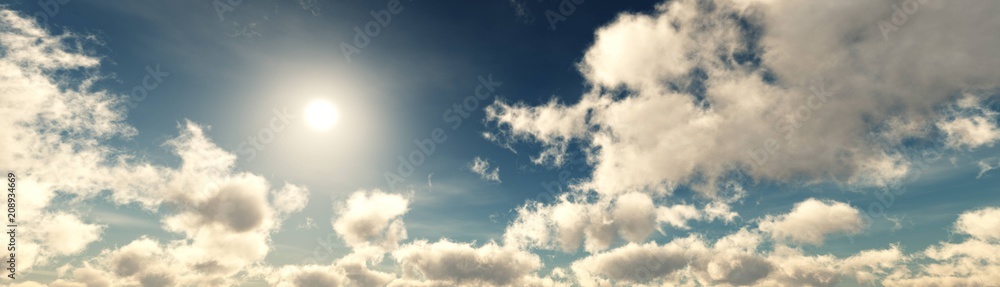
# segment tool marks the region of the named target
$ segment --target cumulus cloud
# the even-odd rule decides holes
[[[1000,137],[1000,129],[996,125],[997,112],[984,108],[980,102],[980,99],[974,95],[966,94],[951,109],[952,117],[942,119],[937,122],[937,127],[943,131],[947,138],[947,144],[954,148],[975,148],[985,146],[992,146]]]
[[[697,209],[692,205],[677,205],[669,207],[663,206],[657,208],[657,221],[665,222],[676,228],[685,229],[690,229],[687,225],[687,221],[701,217],[701,215]]]
[[[487,160],[479,157],[475,157],[473,161],[470,165],[469,169],[478,175],[484,180],[486,180],[490,182],[499,183],[501,182],[499,175],[499,167],[493,167],[491,170],[490,162]]]
[[[500,246],[491,242],[478,247],[465,243],[456,243],[446,240],[430,243],[421,239],[412,243],[408,244],[393,252],[393,256],[402,270],[403,279],[410,281],[425,281],[421,284],[448,286],[460,285],[465,286],[520,286],[532,281],[532,276],[542,265],[538,256],[528,252],[505,246]]]
[[[345,286],[347,280],[343,273],[333,270],[327,266],[308,265],[306,266],[287,266],[279,270],[277,278],[274,282],[270,282],[273,286],[288,287],[309,287],[332,286]]]
[[[22,258],[17,267],[25,271],[51,262],[54,258],[76,254],[83,251],[89,244],[101,238],[102,228],[99,224],[84,221],[76,213],[47,210],[48,205],[60,193],[77,195],[83,198],[94,195],[111,185],[106,179],[117,170],[110,167],[114,153],[110,148],[100,145],[98,141],[116,137],[127,137],[135,132],[122,122],[123,116],[111,108],[116,99],[113,95],[92,88],[94,78],[75,79],[63,76],[57,76],[57,72],[69,70],[91,71],[99,65],[99,58],[81,52],[81,38],[69,33],[54,35],[41,28],[30,18],[4,8],[0,13],[0,59],[0,114],[4,114],[0,121],[5,130],[0,136],[0,169],[15,172],[18,183],[17,213],[20,225],[40,227],[23,233],[19,239],[18,252]]]
[[[894,14],[891,3],[857,0],[833,2],[688,0],[664,2],[652,13],[625,13],[596,32],[594,44],[588,49],[578,67],[593,88],[576,103],[551,102],[537,106],[499,101],[487,108],[487,119],[501,129],[497,136],[540,143],[545,150],[536,157],[540,162],[558,164],[570,143],[581,142],[595,168],[590,178],[578,187],[606,194],[623,194],[637,189],[659,194],[679,184],[703,185],[702,193],[713,197],[716,187],[739,172],[754,180],[834,181],[853,184],[884,185],[908,174],[910,148],[898,140],[915,138],[947,143],[953,147],[976,147],[995,142],[995,114],[982,112],[958,116],[942,108],[961,104],[960,93],[984,96],[1000,84],[999,58],[990,51],[1000,40],[990,32],[999,28],[996,22],[973,20],[991,18],[999,9],[988,0],[934,5],[921,2],[919,21],[908,21],[886,40],[878,23]]]
[[[720,219],[730,221],[738,215],[734,212],[729,211],[728,205],[721,203],[708,203],[701,210],[690,204],[680,204],[668,206],[656,204],[650,195],[638,192],[631,192],[610,199],[602,198],[595,201],[592,197],[576,193],[563,194],[553,203],[530,202],[516,209],[516,217],[508,226],[504,234],[504,244],[523,247],[561,250],[567,253],[582,248],[591,253],[609,248],[617,237],[630,242],[643,242],[655,231],[665,232],[660,228],[664,223],[678,229],[686,230],[690,221],[709,221]]]
[[[573,263],[573,270],[582,286],[598,286],[609,280],[623,281],[625,283],[647,283],[653,279],[668,276],[686,267],[694,255],[694,249],[707,250],[703,243],[694,238],[676,240],[664,246],[659,246],[654,243],[649,243],[641,245],[631,244],[585,258]]]
[[[27,235],[27,238],[37,240],[41,243],[39,247],[40,251],[44,253],[39,256],[47,257],[50,255],[69,255],[76,254],[83,251],[89,243],[93,242],[100,239],[104,226],[100,226],[95,224],[88,224],[81,221],[78,216],[60,212],[54,212],[38,220],[39,224],[36,228],[32,228],[32,233]]]
[[[233,171],[235,156],[214,144],[205,134],[206,127],[187,121],[178,125],[180,134],[163,145],[181,159],[180,166],[175,168],[150,164],[108,144],[112,139],[127,139],[137,131],[123,122],[125,111],[122,97],[96,88],[94,84],[102,79],[98,70],[101,61],[84,50],[85,37],[68,33],[56,35],[49,33],[32,20],[9,10],[1,10],[0,15],[0,43],[4,52],[0,57],[0,111],[5,115],[0,122],[6,129],[0,137],[0,169],[16,171],[20,185],[18,214],[27,230],[18,242],[19,268],[25,272],[52,262],[55,258],[83,253],[89,244],[100,239],[104,228],[99,222],[86,222],[72,210],[54,210],[49,206],[57,196],[64,195],[80,204],[107,190],[111,203],[121,205],[134,204],[155,213],[164,205],[162,223],[164,230],[176,234],[177,238],[164,241],[143,237],[121,247],[104,250],[98,256],[84,261],[69,273],[73,278],[61,278],[52,285],[122,286],[127,285],[158,286],[193,285],[209,286],[232,285],[236,280],[235,275],[267,255],[271,236],[280,215],[300,210],[307,200],[304,188],[288,185],[281,191],[282,198],[268,196],[273,193],[270,184],[261,176]]]
[[[351,195],[344,205],[336,207],[338,211],[338,217],[333,223],[333,228],[349,246],[355,247],[368,246],[377,246],[387,250],[393,250],[398,246],[398,242],[407,238],[405,227],[401,218],[408,210],[409,200],[401,195],[385,193],[378,190],[372,191],[358,191]]]
[[[581,259],[572,264],[572,269],[580,286],[629,286],[676,285],[695,284],[699,286],[836,286],[845,278],[854,278],[859,284],[870,283],[876,275],[884,276],[903,262],[905,257],[897,246],[879,250],[866,250],[846,258],[839,258],[829,255],[804,255],[801,250],[781,245],[776,245],[772,251],[759,250],[763,239],[759,232],[743,229],[710,243],[698,236],[679,238],[662,245],[654,243],[637,244],[633,243]]]
[[[276,211],[280,214],[288,214],[300,211],[306,206],[308,202],[309,190],[304,187],[286,183],[284,187],[272,196],[272,200],[274,203]]]
[[[337,260],[333,264],[324,266],[320,265],[307,265],[303,266],[291,265],[284,266],[275,270],[267,270],[265,277],[271,286],[288,287],[318,287],[341,286],[384,286],[396,279],[395,274],[387,273],[371,269],[369,265],[376,259],[362,253],[353,253]]]
[[[61,279],[63,283],[104,282],[93,278],[105,278],[113,285],[171,286],[180,285],[225,286],[235,284],[239,279],[235,277],[256,262],[263,260],[270,250],[270,235],[276,228],[282,214],[301,208],[305,203],[303,198],[296,198],[290,203],[272,202],[268,194],[301,196],[305,189],[287,184],[279,191],[273,192],[271,186],[264,178],[248,173],[236,173],[231,170],[234,157],[224,152],[207,139],[201,126],[188,122],[181,127],[181,134],[167,144],[183,161],[178,169],[159,168],[164,174],[152,183],[146,196],[159,196],[158,202],[171,205],[172,213],[163,216],[162,223],[164,230],[180,235],[180,239],[162,241],[147,237],[140,238],[122,247],[104,250],[95,258],[85,261],[85,266],[73,269],[73,279]],[[89,233],[80,231],[73,236],[55,238],[86,238]],[[60,248],[78,248],[78,245],[67,244]],[[205,157],[226,159],[202,161]],[[63,222],[73,222],[70,218]],[[70,232],[76,229],[66,228]]]
[[[903,272],[895,276],[889,276],[882,283],[887,286],[990,286],[1000,282],[1000,219],[1000,207],[990,207],[977,210],[969,211],[961,214],[955,224],[955,232],[972,236],[958,243],[942,242],[928,248],[921,253],[913,256],[923,262],[914,272]]]
[[[760,230],[769,233],[771,237],[780,240],[803,244],[821,245],[828,235],[841,233],[846,234],[858,234],[865,226],[860,211],[845,203],[833,201],[823,201],[811,198],[795,205],[789,213],[776,216],[769,215],[762,219],[759,225]]]
[[[963,242],[941,242],[909,257],[898,244],[848,256],[810,255],[796,244],[821,245],[830,235],[859,233],[866,227],[858,210],[845,203],[812,199],[798,203],[788,213],[760,218],[757,229],[745,227],[712,242],[698,233],[661,243],[646,241],[665,224],[684,231],[697,220],[734,222],[739,215],[729,205],[741,198],[743,190],[732,183],[747,175],[751,181],[797,179],[882,185],[908,174],[907,140],[924,138],[957,150],[991,146],[999,137],[995,112],[981,102],[998,86],[997,23],[970,20],[1000,14],[992,1],[965,1],[921,8],[924,14],[887,36],[879,23],[894,13],[892,5],[877,1],[851,0],[833,2],[793,1],[678,0],[665,2],[649,13],[624,13],[599,31],[578,67],[592,88],[575,104],[553,100],[539,106],[499,101],[486,108],[487,119],[501,128],[492,138],[541,143],[543,150],[531,158],[538,164],[564,164],[569,148],[579,142],[594,170],[590,177],[551,204],[530,202],[518,208],[500,243],[409,241],[402,219],[409,209],[410,198],[380,191],[358,191],[337,206],[332,228],[352,250],[349,255],[325,264],[260,267],[271,248],[271,236],[284,218],[308,205],[308,189],[288,183],[277,189],[261,176],[234,171],[236,156],[213,143],[205,134],[206,127],[187,121],[178,125],[179,135],[165,144],[182,162],[177,168],[152,165],[102,143],[137,132],[123,122],[120,97],[93,88],[97,78],[71,79],[59,75],[60,70],[96,70],[101,60],[81,51],[73,34],[51,35],[28,18],[6,10],[0,11],[0,98],[0,125],[10,128],[0,135],[0,169],[16,170],[23,184],[20,213],[34,229],[20,243],[21,268],[28,270],[86,250],[104,231],[100,222],[87,222],[72,212],[50,210],[49,204],[62,193],[87,200],[108,189],[113,204],[135,204],[153,212],[166,205],[162,226],[174,239],[142,237],[67,268],[51,286],[228,286],[240,284],[243,275],[262,277],[274,286],[554,286],[574,283],[585,286],[680,285],[727,286],[836,286],[849,277],[860,283],[893,286],[977,286],[1000,282],[1000,208],[986,208],[961,214],[954,225]],[[582,248],[590,254],[541,277],[542,261],[531,249],[574,251]],[[686,183],[711,201],[703,205],[669,201],[673,188]],[[470,168],[484,179],[499,182],[499,169],[477,156]],[[378,270],[389,253],[399,274]],[[35,281],[14,286],[44,286]],[[725,198],[725,188],[738,196]]]
[[[1000,241],[1000,208],[992,207],[964,213],[960,215],[956,225],[956,231],[970,235],[977,239],[987,241]]]
[[[656,227],[656,211],[650,198],[646,195],[637,193],[623,196],[625,201],[637,204],[636,206],[620,206],[609,200],[589,202],[581,198],[572,198],[566,195],[560,197],[557,202],[552,204],[532,203],[526,204],[517,210],[518,216],[507,228],[504,235],[504,243],[511,246],[533,247],[566,251],[574,251],[583,246],[586,251],[593,252],[608,248],[619,233],[632,241],[644,240]]]

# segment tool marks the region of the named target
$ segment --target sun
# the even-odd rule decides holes
[[[334,126],[337,122],[339,117],[339,114],[336,108],[331,102],[321,99],[313,101],[306,106],[304,114],[306,123],[314,129],[322,131],[328,130]]]

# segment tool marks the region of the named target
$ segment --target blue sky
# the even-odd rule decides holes
[[[846,1],[840,4],[753,0],[601,1],[498,0],[494,1],[141,1],[55,1],[16,1],[2,5],[3,110],[7,114],[1,168],[18,176],[23,204],[23,260],[10,286],[634,286],[959,286],[996,284],[1000,258],[972,250],[1000,250],[1000,199],[997,195],[998,90],[997,9],[989,0],[954,3],[903,1]],[[337,123],[325,131],[305,111],[319,100],[333,105]],[[358,32],[369,28],[368,45],[357,43]]]

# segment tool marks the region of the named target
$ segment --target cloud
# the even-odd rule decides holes
[[[50,210],[48,206],[59,193],[73,195],[75,199],[85,199],[106,189],[121,187],[108,180],[119,173],[135,169],[114,167],[115,160],[127,160],[127,156],[117,156],[113,149],[98,144],[102,140],[133,135],[135,130],[122,123],[124,116],[112,108],[116,100],[115,96],[92,87],[97,76],[73,78],[58,73],[63,71],[74,70],[87,75],[99,66],[100,58],[83,53],[81,37],[68,33],[54,35],[41,28],[30,18],[4,8],[0,13],[0,59],[0,103],[0,126],[4,126],[4,132],[0,134],[0,169],[16,174],[18,224],[27,228],[18,239],[19,269],[25,271],[47,264],[60,257],[79,254],[91,243],[101,239],[103,228],[99,223],[85,222],[75,212]]]
[[[977,239],[987,241],[1000,241],[1000,208],[993,207],[968,212],[961,214],[955,225],[956,231],[970,235]]]
[[[769,215],[762,219],[759,225],[760,230],[769,233],[773,239],[802,244],[822,245],[828,235],[841,233],[846,234],[856,234],[864,230],[865,224],[858,210],[845,203],[833,201],[823,201],[811,198],[794,205],[793,209],[787,214],[776,216]]]
[[[409,200],[400,195],[384,193],[378,190],[372,191],[359,191],[352,194],[343,206],[336,207],[339,216],[333,223],[333,228],[342,239],[351,247],[378,246],[387,251],[395,249],[400,241],[408,237],[401,217],[408,211]]]
[[[948,118],[942,119],[937,122],[937,127],[945,133],[948,145],[954,148],[960,149],[965,147],[974,148],[985,146],[992,146],[1000,137],[1000,129],[996,125],[997,112],[984,108],[980,102],[980,99],[974,95],[966,94],[963,98],[959,99],[950,112],[955,116]]]
[[[270,282],[272,286],[289,287],[310,287],[333,286],[346,286],[347,279],[345,275],[326,266],[309,265],[300,267],[296,266],[287,266],[278,271],[280,279],[274,282]]]
[[[517,20],[526,24],[532,24],[535,20],[533,15],[525,0],[509,0],[511,6],[514,10],[516,14]]]
[[[541,267],[541,261],[537,255],[524,251],[505,246],[500,246],[491,242],[478,247],[465,243],[456,243],[446,240],[430,243],[421,239],[412,243],[408,244],[393,252],[393,256],[402,270],[403,280],[426,281],[422,284],[445,285],[452,286],[456,285],[469,286],[518,286],[523,285],[522,281],[531,281],[531,275]]]
[[[232,180],[219,188],[217,193],[195,207],[195,212],[189,213],[197,222],[193,224],[217,224],[234,232],[244,232],[256,229],[265,224],[265,220],[271,216],[266,195],[266,184],[259,178],[246,177]],[[166,220],[171,226],[171,218]],[[179,221],[185,218],[178,218]]]
[[[692,238],[673,241],[663,246],[652,243],[640,245],[634,243],[579,260],[573,263],[572,268],[577,277],[577,281],[583,286],[597,286],[609,279],[629,283],[649,283],[652,279],[668,276],[686,267],[695,253],[695,249],[707,249],[702,242]],[[598,277],[604,277],[603,281]]]
[[[828,2],[748,1],[717,0],[706,2],[686,0],[665,2],[650,13],[625,13],[596,32],[594,44],[586,50],[579,70],[593,87],[576,103],[551,102],[537,106],[499,101],[487,108],[487,120],[501,129],[496,136],[540,143],[544,150],[537,155],[540,163],[559,164],[571,142],[580,142],[594,167],[591,177],[577,187],[608,195],[640,190],[660,195],[680,184],[703,185],[702,193],[710,197],[735,174],[743,174],[754,180],[817,182],[827,180],[849,184],[883,185],[902,178],[909,172],[909,154],[916,148],[901,143],[900,138],[975,147],[994,141],[995,114],[980,113],[979,117],[956,117],[944,108],[958,103],[961,92],[986,97],[1000,82],[999,59],[989,52],[1000,40],[986,35],[1000,27],[972,19],[995,16],[998,8],[989,1],[969,1],[936,5],[921,2],[920,21],[909,21],[886,41],[878,24],[893,14],[893,4],[859,0]],[[951,59],[929,55],[962,55]]]
[[[700,218],[702,216],[698,210],[692,205],[673,205],[675,206],[668,207],[662,206],[657,208],[657,221],[667,223],[676,228],[683,229],[690,229],[687,225],[687,221]]]
[[[511,246],[559,249],[565,252],[574,251],[582,246],[589,252],[594,252],[608,248],[621,231],[621,235],[627,235],[630,240],[642,240],[656,228],[655,210],[648,196],[640,194],[624,196],[625,200],[641,204],[628,210],[628,206],[617,207],[610,199],[591,203],[582,198],[571,198],[566,195],[560,197],[557,202],[548,205],[540,203],[529,203],[517,209],[517,217],[507,228],[504,234],[504,243]]]
[[[723,220],[727,223],[732,223],[739,215],[736,211],[731,211],[731,206],[725,203],[716,201],[708,203],[703,209],[704,214],[706,220],[713,221],[719,219]]]
[[[875,273],[882,276],[904,268],[902,264],[906,259],[897,245],[886,249],[864,250],[852,256],[845,258],[838,258],[831,255],[805,255],[802,250],[780,245],[774,248],[773,252],[767,255],[769,261],[775,264],[775,269],[768,277],[760,281],[757,286],[837,286],[845,278],[854,278],[858,285],[869,283]]]
[[[470,170],[477,174],[484,180],[495,183],[500,183],[501,181],[499,175],[499,167],[494,167],[490,170],[490,162],[477,156],[470,165]]]
[[[586,251],[592,253],[609,248],[617,237],[630,242],[643,242],[656,230],[662,233],[661,224],[665,223],[679,229],[688,229],[687,222],[695,220],[714,220],[720,218],[730,220],[738,214],[728,211],[728,205],[721,203],[710,203],[700,210],[692,205],[683,204],[668,206],[658,206],[648,194],[636,192],[630,192],[611,199],[603,198],[594,201],[592,197],[576,193],[565,193],[550,204],[530,202],[516,209],[516,218],[507,226],[504,235],[504,244],[529,248],[555,249],[567,252],[575,251],[582,246]]]
[[[1000,207],[990,207],[971,211],[961,214],[955,224],[955,228],[958,233],[972,236],[959,243],[941,242],[924,250],[922,253],[913,256],[922,263],[914,272],[901,272],[897,275],[886,278],[882,283],[886,286],[988,286],[1000,281],[1000,230],[1000,223],[997,218],[1000,214]]]
[[[206,137],[207,127],[186,120],[178,125],[179,135],[164,145],[181,160],[179,168],[152,165],[104,143],[112,139],[126,139],[137,131],[125,124],[120,97],[94,88],[98,77],[68,78],[59,73],[69,70],[95,71],[101,60],[82,51],[74,34],[51,35],[27,17],[0,10],[0,100],[0,125],[10,128],[0,135],[0,168],[19,172],[23,225],[36,227],[19,244],[20,268],[27,271],[85,251],[105,230],[101,222],[87,222],[71,211],[53,210],[49,204],[60,195],[89,200],[106,191],[114,205],[134,204],[164,214],[161,223],[171,238],[142,237],[66,267],[52,286],[231,286],[256,275],[277,286],[531,286],[578,285],[835,286],[848,277],[862,284],[894,286],[976,286],[1000,281],[1000,211],[994,207],[965,212],[954,224],[961,242],[941,242],[908,257],[897,244],[844,257],[807,254],[798,244],[820,245],[831,235],[860,233],[865,227],[859,211],[846,203],[811,199],[796,204],[789,213],[757,219],[758,229],[746,227],[713,241],[696,233],[661,243],[647,240],[665,224],[684,230],[692,220],[736,222],[730,204],[742,198],[738,173],[760,180],[886,184],[909,173],[906,141],[925,138],[958,150],[990,146],[997,140],[996,114],[981,103],[1000,78],[995,51],[997,25],[969,20],[999,14],[989,1],[964,1],[933,8],[892,34],[888,42],[876,24],[893,12],[892,5],[870,1],[811,2],[678,0],[665,2],[650,13],[624,14],[597,32],[579,67],[592,89],[577,103],[550,102],[537,106],[499,101],[486,109],[488,120],[501,127],[497,137],[541,143],[543,150],[532,159],[539,164],[563,164],[570,146],[580,143],[595,171],[588,179],[550,204],[530,202],[516,209],[517,216],[504,231],[503,244],[420,240],[408,242],[403,217],[409,211],[410,198],[377,190],[356,192],[339,205],[331,226],[353,252],[328,264],[263,266],[282,220],[308,205],[308,189],[288,183],[277,189],[261,176],[234,170],[235,156]],[[542,261],[533,248],[574,252],[583,247],[586,256],[541,278]],[[711,201],[702,206],[668,201],[674,187],[687,183]],[[471,168],[484,178],[499,182],[498,168],[477,157]],[[391,264],[395,273],[377,270]],[[35,281],[15,286],[44,286]],[[381,264],[388,253],[394,262]]]
[[[97,257],[83,260],[84,266],[73,269],[73,279],[61,279],[52,285],[72,286],[82,282],[96,286],[140,285],[153,286],[191,285],[229,285],[236,281],[235,275],[254,262],[264,259],[269,250],[270,235],[279,220],[269,196],[271,187],[261,176],[233,171],[235,156],[217,146],[205,136],[204,127],[188,121],[178,125],[179,135],[163,145],[182,159],[178,168],[149,164],[123,150],[111,147],[107,142],[131,137],[137,131],[123,122],[125,115],[122,97],[96,88],[94,84],[102,79],[98,71],[100,59],[87,53],[83,48],[87,38],[71,34],[51,35],[32,20],[9,10],[0,13],[0,44],[5,52],[0,57],[0,94],[4,103],[0,109],[5,114],[0,124],[9,128],[0,137],[0,168],[15,171],[19,185],[19,214],[21,226],[34,226],[19,241],[19,269],[26,272],[53,262],[56,258],[83,253],[90,243],[100,240],[104,228],[100,222],[86,222],[71,210],[52,210],[50,206],[57,196],[66,196],[76,202],[84,202],[106,191],[112,204],[121,205],[134,204],[155,213],[165,204],[163,228],[178,235],[178,239],[161,241],[143,237],[122,247],[105,250]],[[305,203],[300,196],[293,204],[283,204],[282,212],[292,212]]]
[[[99,240],[105,226],[84,223],[75,215],[59,212],[53,212],[38,220],[39,225],[31,230],[27,237],[42,243],[39,247],[42,252],[39,257],[47,257],[53,255],[71,255],[83,252],[89,243]]]
[[[854,278],[859,284],[871,282],[876,275],[884,276],[891,270],[898,269],[905,258],[898,246],[877,250],[865,250],[846,258],[839,258],[829,255],[805,256],[801,250],[777,244],[772,251],[760,250],[760,244],[764,242],[760,232],[743,229],[710,243],[696,235],[675,239],[662,245],[652,242],[641,244],[631,243],[627,245],[580,259],[571,264],[578,283],[582,286],[650,286],[654,285],[685,286],[692,284],[696,286],[836,286],[844,278]]]
[[[77,283],[81,284],[86,287],[108,287],[113,285],[109,277],[111,276],[105,272],[88,267],[78,268],[72,272],[72,280]]]
[[[180,134],[165,145],[182,159],[178,169],[158,167],[163,175],[150,182],[143,196],[155,196],[158,202],[169,204],[171,212],[163,216],[161,223],[166,231],[181,235],[179,239],[161,241],[146,237],[136,240],[121,248],[105,250],[97,258],[86,261],[111,275],[112,285],[126,285],[139,284],[147,286],[200,285],[210,286],[231,285],[239,280],[235,276],[257,262],[264,259],[270,250],[270,236],[277,228],[284,214],[295,211],[305,205],[306,189],[288,184],[279,190],[273,192],[268,180],[250,173],[237,173],[232,170],[235,156],[221,149],[205,136],[204,127],[186,121],[180,128]],[[293,198],[290,202],[282,202],[281,195]],[[276,196],[269,199],[269,193]]]
[[[976,177],[977,179],[981,178],[988,172],[995,169],[1000,168],[1000,159],[994,157],[983,159],[977,163],[980,170]]]
[[[288,214],[297,212],[305,208],[308,202],[309,190],[304,187],[286,183],[284,187],[272,196],[272,202],[274,202],[276,211],[280,214]]]

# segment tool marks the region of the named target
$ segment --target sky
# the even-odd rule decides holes
[[[994,1],[887,0],[803,1],[755,0],[586,1],[582,0],[384,1],[255,0],[163,1],[11,0],[0,6],[0,171],[8,173],[8,216],[16,226],[8,251],[6,286],[975,286],[1000,286],[1000,72],[1000,9]]]

